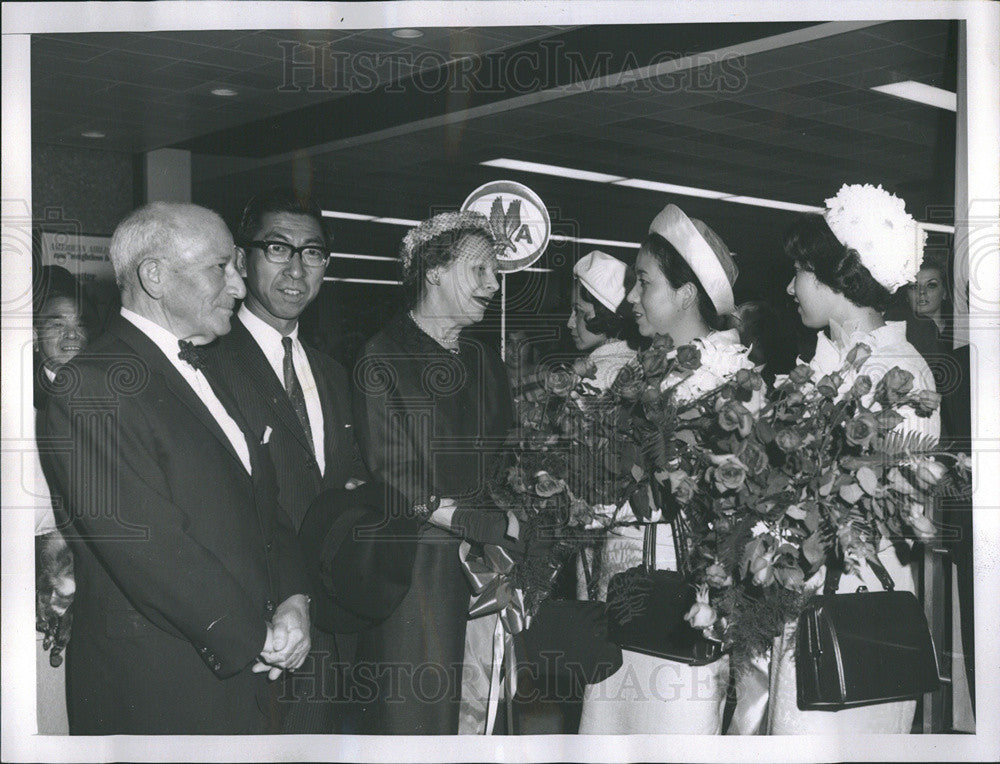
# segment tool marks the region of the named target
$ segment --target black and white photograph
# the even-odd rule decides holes
[[[4,761],[718,761],[995,760],[1000,758],[1000,632],[1000,6],[984,1],[863,2],[396,2],[12,2],[3,4],[3,757]]]

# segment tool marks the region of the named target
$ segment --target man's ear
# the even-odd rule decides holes
[[[153,299],[160,299],[164,293],[165,280],[164,265],[160,260],[153,258],[148,258],[141,261],[137,269],[137,274],[139,283],[143,290]]]
[[[439,267],[432,267],[434,268],[427,269],[425,273],[425,280],[429,283],[435,285],[439,285],[441,280],[441,271]]]
[[[244,248],[237,245],[235,248],[235,268],[242,278],[247,279],[247,267],[246,269],[247,257]]]

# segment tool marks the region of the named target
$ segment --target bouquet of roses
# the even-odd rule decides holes
[[[552,590],[556,576],[564,564],[593,539],[592,525],[597,507],[613,502],[622,489],[613,458],[614,429],[607,400],[587,381],[594,378],[595,368],[580,360],[571,366],[560,366],[544,371],[539,394],[517,403],[518,425],[510,434],[503,452],[490,465],[489,490],[495,504],[517,516],[526,548],[525,558],[512,572],[513,582],[524,594],[527,611],[533,614]]]
[[[787,621],[794,620],[811,593],[823,583],[811,580],[824,564],[842,564],[847,572],[856,572],[862,561],[874,559],[883,539],[930,538],[936,530],[924,513],[938,495],[969,491],[969,459],[935,451],[935,440],[915,432],[901,433],[895,428],[905,420],[900,412],[910,408],[918,417],[930,417],[940,401],[935,391],[913,390],[913,375],[897,367],[887,372],[877,384],[859,371],[872,351],[861,343],[848,354],[841,370],[815,379],[812,368],[803,364],[778,380],[768,402],[756,416],[732,398],[719,406],[717,421],[702,431],[701,442],[688,454],[688,469],[680,480],[688,488],[674,494],[688,509],[693,574],[700,585],[698,601],[687,619],[745,657],[763,653]]]
[[[630,480],[625,494],[634,516],[630,518],[615,517],[613,521],[639,521],[656,522],[664,519],[664,512],[671,516],[694,495],[697,489],[694,479],[694,466],[703,450],[704,433],[716,421],[717,413],[727,401],[740,408],[763,388],[763,383],[741,346],[685,345],[674,350],[671,338],[662,334],[630,364],[623,369],[607,393],[618,409],[617,429],[620,468]]]

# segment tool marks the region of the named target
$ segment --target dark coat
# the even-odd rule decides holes
[[[310,444],[281,383],[257,342],[238,318],[233,317],[231,332],[210,345],[206,354],[208,363],[230,391],[241,413],[255,432],[271,425],[273,430],[270,443],[278,481],[278,502],[298,531],[311,501],[324,489],[343,488],[349,478],[365,479],[368,473],[361,459],[354,435],[350,390],[346,373],[342,366],[331,358],[303,343],[317,387],[323,414],[325,473],[321,475]]]
[[[220,398],[246,433],[253,469],[252,479],[213,417],[189,385],[150,339],[124,318],[116,317],[104,336],[60,371],[61,394],[49,397],[40,444],[51,476],[79,535],[73,539],[77,583],[74,631],[68,654],[68,695],[71,729],[74,734],[257,734],[269,730],[270,688],[264,675],[249,669],[264,645],[270,609],[293,594],[310,592],[292,529],[278,507],[273,467],[261,434],[242,422],[222,393]]]
[[[489,458],[500,448],[514,419],[506,369],[495,349],[463,336],[459,354],[449,353],[417,328],[408,316],[400,313],[367,343],[355,371],[355,401],[360,443],[373,472],[411,503],[424,501],[429,494],[455,499],[468,516],[466,539],[499,543],[507,523],[504,515],[482,498]],[[394,580],[387,591],[399,593],[402,599],[386,620],[362,634],[358,661],[367,660],[377,695],[370,707],[367,731],[388,734],[457,734],[465,633],[471,591],[459,564],[459,537],[425,525],[411,536],[405,556],[410,580]],[[500,525],[484,521],[490,517],[503,521]]]
[[[230,332],[206,348],[206,361],[230,391],[241,414],[255,431],[271,425],[270,450],[276,470],[279,504],[298,533],[302,531],[305,515],[314,498],[323,490],[342,490],[350,478],[365,480],[369,476],[355,440],[348,378],[342,366],[331,358],[303,343],[319,396],[323,417],[325,471],[321,474],[311,444],[296,415],[286,391],[256,340],[236,315]],[[336,664],[352,661],[356,638],[344,632],[354,631],[354,618],[337,608],[316,585],[316,560],[307,556],[306,562],[316,591],[321,592],[312,602],[312,650],[306,663],[294,674],[285,676],[285,700],[294,695],[300,702],[287,705],[286,732],[319,734],[335,732],[338,721],[332,688],[343,685],[343,680],[334,674]]]

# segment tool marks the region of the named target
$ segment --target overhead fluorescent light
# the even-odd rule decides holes
[[[681,195],[717,199],[723,198],[732,195],[725,192],[715,191],[693,187],[640,179],[621,179],[612,183],[616,185]]]
[[[346,219],[351,220],[370,221],[375,219],[375,216],[369,215],[338,211],[322,210],[322,216],[324,217]]]
[[[398,262],[398,258],[389,256],[366,255],[364,254],[344,253],[333,252],[329,255],[333,258],[342,259],[369,260],[372,261],[383,261]]]
[[[376,222],[381,223],[411,227],[419,225],[421,221],[415,220],[405,219],[390,217],[377,217],[372,219],[372,222]]]
[[[704,198],[785,210],[822,213],[825,209],[791,202],[738,195],[726,192],[639,178],[629,178],[594,172],[505,158],[499,158],[479,163],[482,165],[598,182],[608,183],[614,185],[677,195]],[[582,243],[593,243],[617,246],[637,247],[640,245],[631,243],[578,239]]]
[[[536,267],[527,267],[514,272],[523,272],[546,273],[550,273],[554,270],[552,268]]]
[[[569,236],[552,234],[549,240],[573,242],[598,246],[606,246],[637,249],[641,246],[639,243],[622,241]]]
[[[398,286],[402,285],[402,281],[397,280],[375,279],[344,277],[324,277],[324,281],[347,283],[372,284],[379,285],[387,285]]]
[[[86,131],[81,133],[81,136],[86,138],[93,139],[102,139],[106,137],[106,133],[99,131]]]
[[[722,201],[751,205],[798,212],[823,214],[826,208],[774,200],[745,196],[735,195],[722,197]]]
[[[234,89],[225,87],[218,87],[211,90],[211,94],[220,97],[234,97],[238,95],[238,91]]]
[[[391,31],[392,36],[401,39],[416,39],[424,36],[424,34],[421,30],[413,28],[402,28]]]
[[[952,225],[927,223],[917,221],[918,225],[925,230],[929,231],[946,233],[950,234],[954,234],[956,228]]]
[[[955,112],[957,111],[957,97],[956,93],[915,81],[904,81],[896,83],[872,87],[873,90],[908,100]]]
[[[588,181],[607,183],[623,180],[623,177],[608,174],[527,161],[501,158],[479,163],[486,166],[542,174]]]

